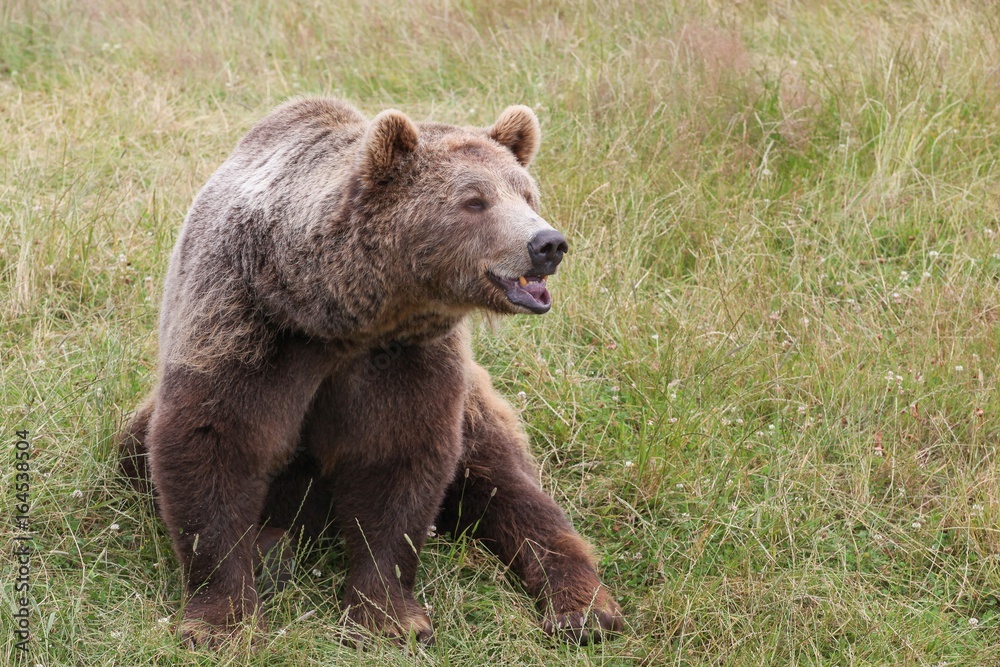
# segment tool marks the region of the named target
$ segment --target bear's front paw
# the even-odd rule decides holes
[[[413,600],[406,600],[390,606],[401,611],[397,614],[389,614],[370,603],[350,604],[347,614],[350,628],[346,637],[347,643],[357,646],[363,644],[366,633],[384,636],[393,640],[400,645],[405,645],[412,638],[422,645],[429,646],[434,643],[433,628],[429,617],[421,606]]]
[[[241,637],[257,642],[266,632],[266,627],[257,613],[248,609],[241,614],[238,621],[231,609],[228,598],[225,605],[215,604],[208,604],[196,598],[189,601],[186,607],[178,629],[183,645],[189,648],[218,648],[222,645],[237,640]]]
[[[199,619],[184,618],[181,623],[179,628],[182,644],[189,649],[206,648],[217,648],[232,636],[232,629],[224,626],[216,626]]]
[[[591,604],[583,608],[550,612],[542,625],[544,631],[550,635],[583,645],[600,642],[614,634],[620,633],[625,628],[621,607],[601,588]]]

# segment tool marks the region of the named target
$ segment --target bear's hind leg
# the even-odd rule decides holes
[[[142,403],[128,420],[117,437],[117,442],[119,457],[119,466],[124,477],[136,491],[143,495],[151,495],[153,491],[150,481],[150,476],[148,464],[148,454],[146,442],[150,421],[155,405],[155,392]]]
[[[485,371],[477,366],[473,371],[464,429],[465,452],[456,477],[449,489],[437,523],[439,530],[455,533],[468,531],[515,571],[531,594],[535,596],[544,615],[543,629],[581,643],[597,642],[607,634],[622,631],[623,620],[620,608],[599,581],[588,544],[578,535],[562,511],[537,483],[534,469],[521,429],[510,406],[494,392]]]

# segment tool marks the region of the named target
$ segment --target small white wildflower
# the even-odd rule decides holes
[[[774,431],[776,427],[775,424],[769,424],[768,426],[768,430],[770,431]]]
[[[741,425],[745,424],[744,423],[744,420],[741,418],[737,418],[736,420],[736,424]]]
[[[679,418],[673,417],[672,417],[668,419],[669,424],[673,424],[677,423],[678,419]]]
[[[909,277],[909,272],[905,271],[901,271],[900,275],[900,279],[904,281],[908,279]]]
[[[775,310],[777,311],[772,311],[769,315],[769,319],[773,321],[777,321],[780,320],[781,315],[780,311]]]
[[[930,250],[932,251],[928,251],[927,255],[931,258],[935,258],[939,256],[940,254],[939,252],[935,250]]]
[[[652,340],[657,340],[659,339],[659,335],[657,334],[652,334],[651,336]]]
[[[932,276],[931,272],[925,271],[922,274],[922,278],[927,279],[931,278]]]
[[[75,499],[81,499],[83,498],[83,494],[82,490],[78,489],[76,489],[71,493],[71,497]]]
[[[978,626],[979,624],[979,619],[975,617],[970,617],[968,620],[968,625],[973,628]]]
[[[919,521],[915,521],[911,524],[911,528],[915,529],[919,529],[922,527],[922,523]]]
[[[626,460],[624,463],[624,467],[626,468],[630,468],[634,466],[634,462],[630,460]]]
[[[677,394],[674,392],[673,392],[669,395],[669,399],[672,400],[676,400],[677,398]]]
[[[526,392],[520,390],[517,394],[518,399],[524,401],[527,397]]]
[[[317,578],[322,576],[322,572],[319,568],[314,568],[311,572],[312,575]]]
[[[960,372],[964,371],[964,366],[960,365],[956,365],[954,368],[954,369],[956,372]]]
[[[684,488],[684,484],[682,483],[677,483],[675,486],[676,489],[683,490]]]
[[[118,523],[113,523],[109,526],[109,530],[113,531],[117,531],[121,528],[120,527]]]
[[[990,236],[994,234],[994,230],[991,228],[986,228],[983,230],[985,234]]]
[[[802,405],[799,405],[797,409],[798,414],[804,414],[806,411],[806,407]]]
[[[165,617],[161,618],[159,618],[157,622],[160,624],[165,624],[169,623],[169,618]]]
[[[118,257],[118,262],[120,263],[124,263],[128,260],[125,254],[119,254]]]

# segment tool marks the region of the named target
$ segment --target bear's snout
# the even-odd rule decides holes
[[[537,233],[528,241],[527,246],[529,257],[532,263],[532,268],[540,275],[549,275],[554,274],[565,253],[568,252],[568,243],[562,234],[552,229],[546,229]]]

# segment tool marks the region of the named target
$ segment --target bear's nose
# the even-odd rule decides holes
[[[568,243],[562,234],[552,229],[548,229],[539,232],[530,239],[527,245],[529,256],[534,269],[543,275],[549,275],[554,273],[563,256],[568,250]]]

